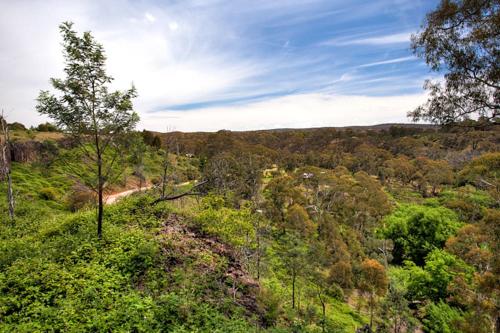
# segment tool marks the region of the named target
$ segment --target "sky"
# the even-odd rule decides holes
[[[108,73],[115,78],[112,89],[127,89],[134,83],[140,96],[133,103],[141,119],[138,128],[159,131],[171,130],[188,131],[247,130],[275,128],[296,128],[379,124],[393,122],[409,122],[406,113],[425,101],[424,80],[437,78],[421,59],[415,57],[410,50],[410,35],[419,31],[426,14],[437,6],[438,0],[154,0],[130,1],[122,0],[44,1],[0,0],[0,104],[9,122],[18,121],[30,126],[49,120],[35,111],[36,99],[40,90],[50,90],[49,77],[62,78],[64,62],[58,25],[64,21],[73,21],[75,30],[81,32],[90,30],[106,51]]]

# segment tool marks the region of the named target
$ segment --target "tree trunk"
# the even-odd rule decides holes
[[[98,238],[101,239],[102,237],[102,231],[103,209],[103,189],[104,187],[102,173],[102,161],[100,155],[97,162],[98,164],[98,211],[97,226],[97,230]]]
[[[373,293],[371,293],[370,296],[370,301],[369,299],[370,305],[370,330],[374,329],[373,328]]]
[[[326,305],[324,300],[323,299],[321,295],[321,291],[318,291],[318,297],[321,303],[322,309],[322,332],[325,332],[326,316]]]
[[[256,234],[257,256],[257,261],[256,265],[257,271],[257,281],[260,281],[260,275],[261,255],[261,251],[260,232],[260,216],[257,220]]]
[[[161,197],[164,198],[166,194],[167,175],[168,165],[168,164],[167,160],[165,160],[164,163],[162,182],[162,184]],[[169,159],[168,158],[168,153],[166,153],[167,155],[166,159]]]
[[[10,167],[6,176],[7,178],[7,186],[8,184],[7,193],[9,209],[9,215],[12,222],[14,219],[14,199],[12,185],[12,180],[10,171]]]

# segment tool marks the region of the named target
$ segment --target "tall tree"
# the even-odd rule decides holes
[[[134,128],[139,119],[138,115],[133,111],[132,99],[137,96],[135,86],[123,92],[119,91],[109,92],[108,86],[114,78],[106,74],[105,67],[106,58],[102,45],[97,42],[89,31],[80,36],[74,31],[72,22],[66,22],[60,25],[60,29],[63,39],[65,66],[64,71],[66,75],[65,79],[51,79],[51,84],[61,95],[55,96],[47,91],[41,91],[39,95],[37,109],[39,113],[47,115],[55,121],[57,125],[75,140],[79,145],[82,154],[91,165],[93,170],[91,179],[77,173],[82,179],[86,178],[85,183],[98,194],[97,234],[100,239],[102,236],[102,224],[104,207],[103,198],[103,193],[112,176],[116,173],[116,163],[122,153],[118,150],[122,135]]]
[[[376,297],[385,294],[387,288],[388,282],[384,266],[377,261],[373,259],[365,259],[361,265],[361,273],[359,285],[360,290],[368,294],[369,298],[370,318],[370,328],[373,328],[373,315],[375,306],[377,301]]]
[[[496,0],[442,0],[437,8],[428,14],[422,31],[416,35],[412,36],[412,47],[415,54],[425,60],[432,70],[439,72],[445,70],[444,83],[426,81],[425,87],[429,92],[430,97],[426,103],[408,114],[416,121],[423,119],[442,124],[450,124],[476,117],[480,117],[489,122],[498,123],[500,104],[500,2]]]

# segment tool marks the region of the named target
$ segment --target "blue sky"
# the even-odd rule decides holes
[[[184,131],[230,129],[237,130],[282,127],[339,126],[388,122],[407,122],[406,113],[426,99],[421,87],[425,79],[435,77],[421,60],[411,55],[409,36],[418,30],[427,12],[438,6],[436,0],[324,1],[320,0],[242,1],[195,0],[173,1],[127,1],[123,0],[70,2],[66,1],[2,1],[0,17],[0,71],[5,74],[0,79],[0,98],[9,118],[32,125],[44,120],[34,112],[34,100],[39,90],[48,88],[48,78],[61,76],[62,62],[60,42],[57,27],[62,20],[73,20],[78,31],[91,30],[108,52],[108,71],[115,77],[115,88],[126,88],[132,81],[140,92],[135,105],[142,119],[140,126],[156,130],[171,128]]]

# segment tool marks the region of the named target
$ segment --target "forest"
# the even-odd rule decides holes
[[[154,186],[109,205],[104,210],[103,236],[100,241],[96,236],[95,193],[73,176],[81,150],[60,132],[48,132],[44,126],[27,130],[10,123],[13,144],[12,181],[16,199],[14,221],[4,220],[1,226],[1,331],[187,331],[352,332],[367,325],[378,332],[491,332],[498,314],[498,270],[500,135],[496,127],[465,132],[451,129],[391,125],[367,128],[286,130],[275,131],[159,134],[146,131],[128,134],[127,156],[120,156],[123,169],[106,191],[111,193],[128,188]],[[176,193],[191,193],[176,200],[153,202]],[[208,180],[194,192],[188,190],[200,179]],[[8,212],[7,201],[2,199],[2,211]],[[89,178],[92,170],[84,170]]]
[[[113,78],[106,73],[104,49],[89,32],[77,33],[70,21],[60,24],[66,77],[50,81],[54,91],[40,91],[35,110],[51,120],[32,127],[0,117],[0,332],[209,332],[482,333],[500,332],[500,157],[498,40],[498,1],[444,1],[428,17],[425,31],[413,37],[413,48],[434,70],[448,60],[444,84],[427,82],[429,101],[408,114],[415,123],[366,126],[203,132],[137,130],[139,117],[132,104],[138,93],[134,85],[123,91],[109,91]],[[457,49],[448,54],[450,37]]]

